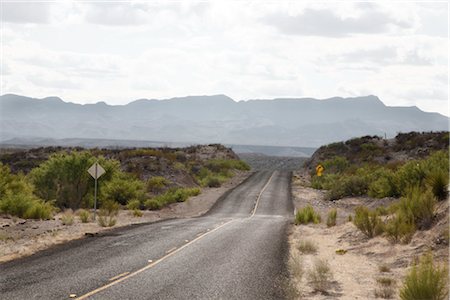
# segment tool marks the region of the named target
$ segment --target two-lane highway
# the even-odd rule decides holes
[[[67,299],[70,294],[76,294],[78,298],[101,299],[278,299],[284,296],[282,286],[286,273],[285,263],[287,252],[287,229],[292,213],[292,203],[290,197],[290,172],[258,172],[221,198],[206,215],[197,218],[170,220],[115,230],[104,236],[80,240],[39,253],[33,256],[0,265],[0,297],[6,299]]]

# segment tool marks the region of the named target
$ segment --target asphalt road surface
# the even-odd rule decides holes
[[[261,171],[254,174],[237,187],[221,197],[208,213],[198,218],[175,219],[117,229],[103,235],[74,241],[43,251],[31,256],[0,265],[0,299],[68,299],[71,294],[80,299],[284,299],[283,288],[287,272],[286,268],[287,254],[287,229],[292,218],[293,208],[290,196],[290,173]]]

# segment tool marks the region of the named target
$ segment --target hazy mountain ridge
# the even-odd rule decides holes
[[[236,101],[224,95],[204,96],[192,96],[162,100],[154,100],[140,99],[125,105],[109,105],[103,102],[83,105],[65,102],[56,96],[38,99],[8,94],[0,97],[0,140],[4,141],[14,138],[90,138],[146,140],[189,143],[218,143],[252,145],[318,146],[332,142],[369,134],[395,136],[397,132],[444,130],[448,130],[448,118],[437,113],[426,113],[415,107],[387,107],[375,96],[351,98],[334,98],[319,100],[313,98]]]

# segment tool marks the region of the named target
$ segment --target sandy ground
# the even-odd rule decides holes
[[[386,277],[396,280],[396,285],[393,299],[398,299],[398,290],[405,274],[413,259],[431,249],[436,260],[448,265],[448,243],[439,240],[443,230],[448,227],[448,218],[444,218],[430,230],[417,232],[409,244],[394,244],[381,236],[369,239],[356,228],[353,223],[348,221],[348,215],[353,213],[355,207],[362,204],[372,207],[380,205],[387,205],[396,199],[373,199],[366,197],[347,198],[333,202],[325,201],[323,192],[306,187],[308,179],[306,175],[295,174],[293,185],[294,204],[297,209],[310,204],[322,215],[322,224],[299,225],[293,228],[290,237],[291,269],[294,264],[301,265],[303,275],[300,280],[292,278],[292,284],[297,290],[297,295],[293,293],[292,298],[303,299],[380,299],[375,296],[375,291],[382,288],[377,282],[377,278]],[[327,293],[314,292],[309,281],[308,274],[317,258],[327,260],[333,275]],[[338,214],[337,226],[328,228],[325,224],[327,213],[332,207],[337,208]],[[301,241],[309,241],[315,244],[317,248],[317,252],[313,254],[301,254],[298,248]],[[438,213],[447,215],[448,209],[448,202],[439,205]],[[383,272],[379,270],[380,266],[388,266],[389,272]],[[346,254],[337,254],[336,250],[346,250]]]
[[[75,216],[73,225],[63,225],[61,221],[62,213],[56,214],[53,220],[42,221],[32,220],[27,220],[5,216],[0,216],[0,263],[32,254],[36,252],[67,241],[81,238],[87,235],[92,235],[109,229],[100,226],[95,222],[83,223]],[[202,214],[209,210],[219,197],[228,190],[236,186],[248,177],[252,173],[248,172],[240,172],[219,188],[204,188],[201,194],[195,197],[192,197],[185,202],[172,204],[158,211],[143,211],[143,217],[134,217],[130,211],[121,210],[117,219],[117,224],[113,227],[115,228],[132,224],[152,222],[164,219],[175,218],[194,217]]]

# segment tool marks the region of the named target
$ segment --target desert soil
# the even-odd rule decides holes
[[[96,222],[82,223],[76,215],[72,225],[63,225],[61,221],[62,212],[54,216],[54,220],[27,220],[5,216],[0,216],[0,262],[3,262],[30,255],[36,252],[64,242],[85,237],[87,235],[94,235],[100,232],[112,229],[99,226]],[[158,211],[151,211],[145,210],[142,217],[134,217],[130,211],[125,210],[121,210],[117,218],[117,222],[114,228],[133,224],[154,222],[165,219],[193,217],[201,215],[208,211],[221,195],[230,189],[235,187],[248,177],[252,173],[248,172],[238,172],[233,178],[218,188],[203,188],[201,194],[197,196],[189,198],[186,202],[172,204]]]
[[[300,281],[292,277],[291,283],[298,293],[292,293],[292,298],[305,299],[380,299],[375,296],[375,291],[381,289],[377,284],[376,278],[387,277],[396,280],[396,288],[392,299],[399,299],[398,291],[404,277],[413,260],[428,251],[432,250],[435,260],[448,266],[448,242],[442,239],[448,224],[448,201],[443,202],[438,205],[439,222],[433,226],[430,230],[417,232],[409,244],[394,244],[381,236],[369,239],[356,228],[353,223],[348,221],[348,216],[354,212],[354,208],[359,205],[365,205],[372,208],[382,205],[387,206],[396,199],[374,199],[367,197],[358,197],[346,198],[336,201],[324,201],[324,192],[308,187],[309,179],[307,174],[299,172],[294,174],[292,189],[294,205],[298,209],[310,203],[322,216],[322,224],[314,224],[293,226],[289,240],[291,257],[296,257],[298,263],[302,264],[303,274]],[[327,261],[333,274],[327,293],[315,292],[308,281],[308,272],[318,258]],[[310,241],[317,246],[317,252],[313,254],[301,254],[297,247],[301,241]],[[337,226],[328,228],[325,223],[328,211],[332,208],[336,208],[338,213]],[[388,266],[389,272],[381,272],[379,266]],[[336,254],[339,249],[346,250],[345,254]],[[290,262],[292,268],[292,258]]]

